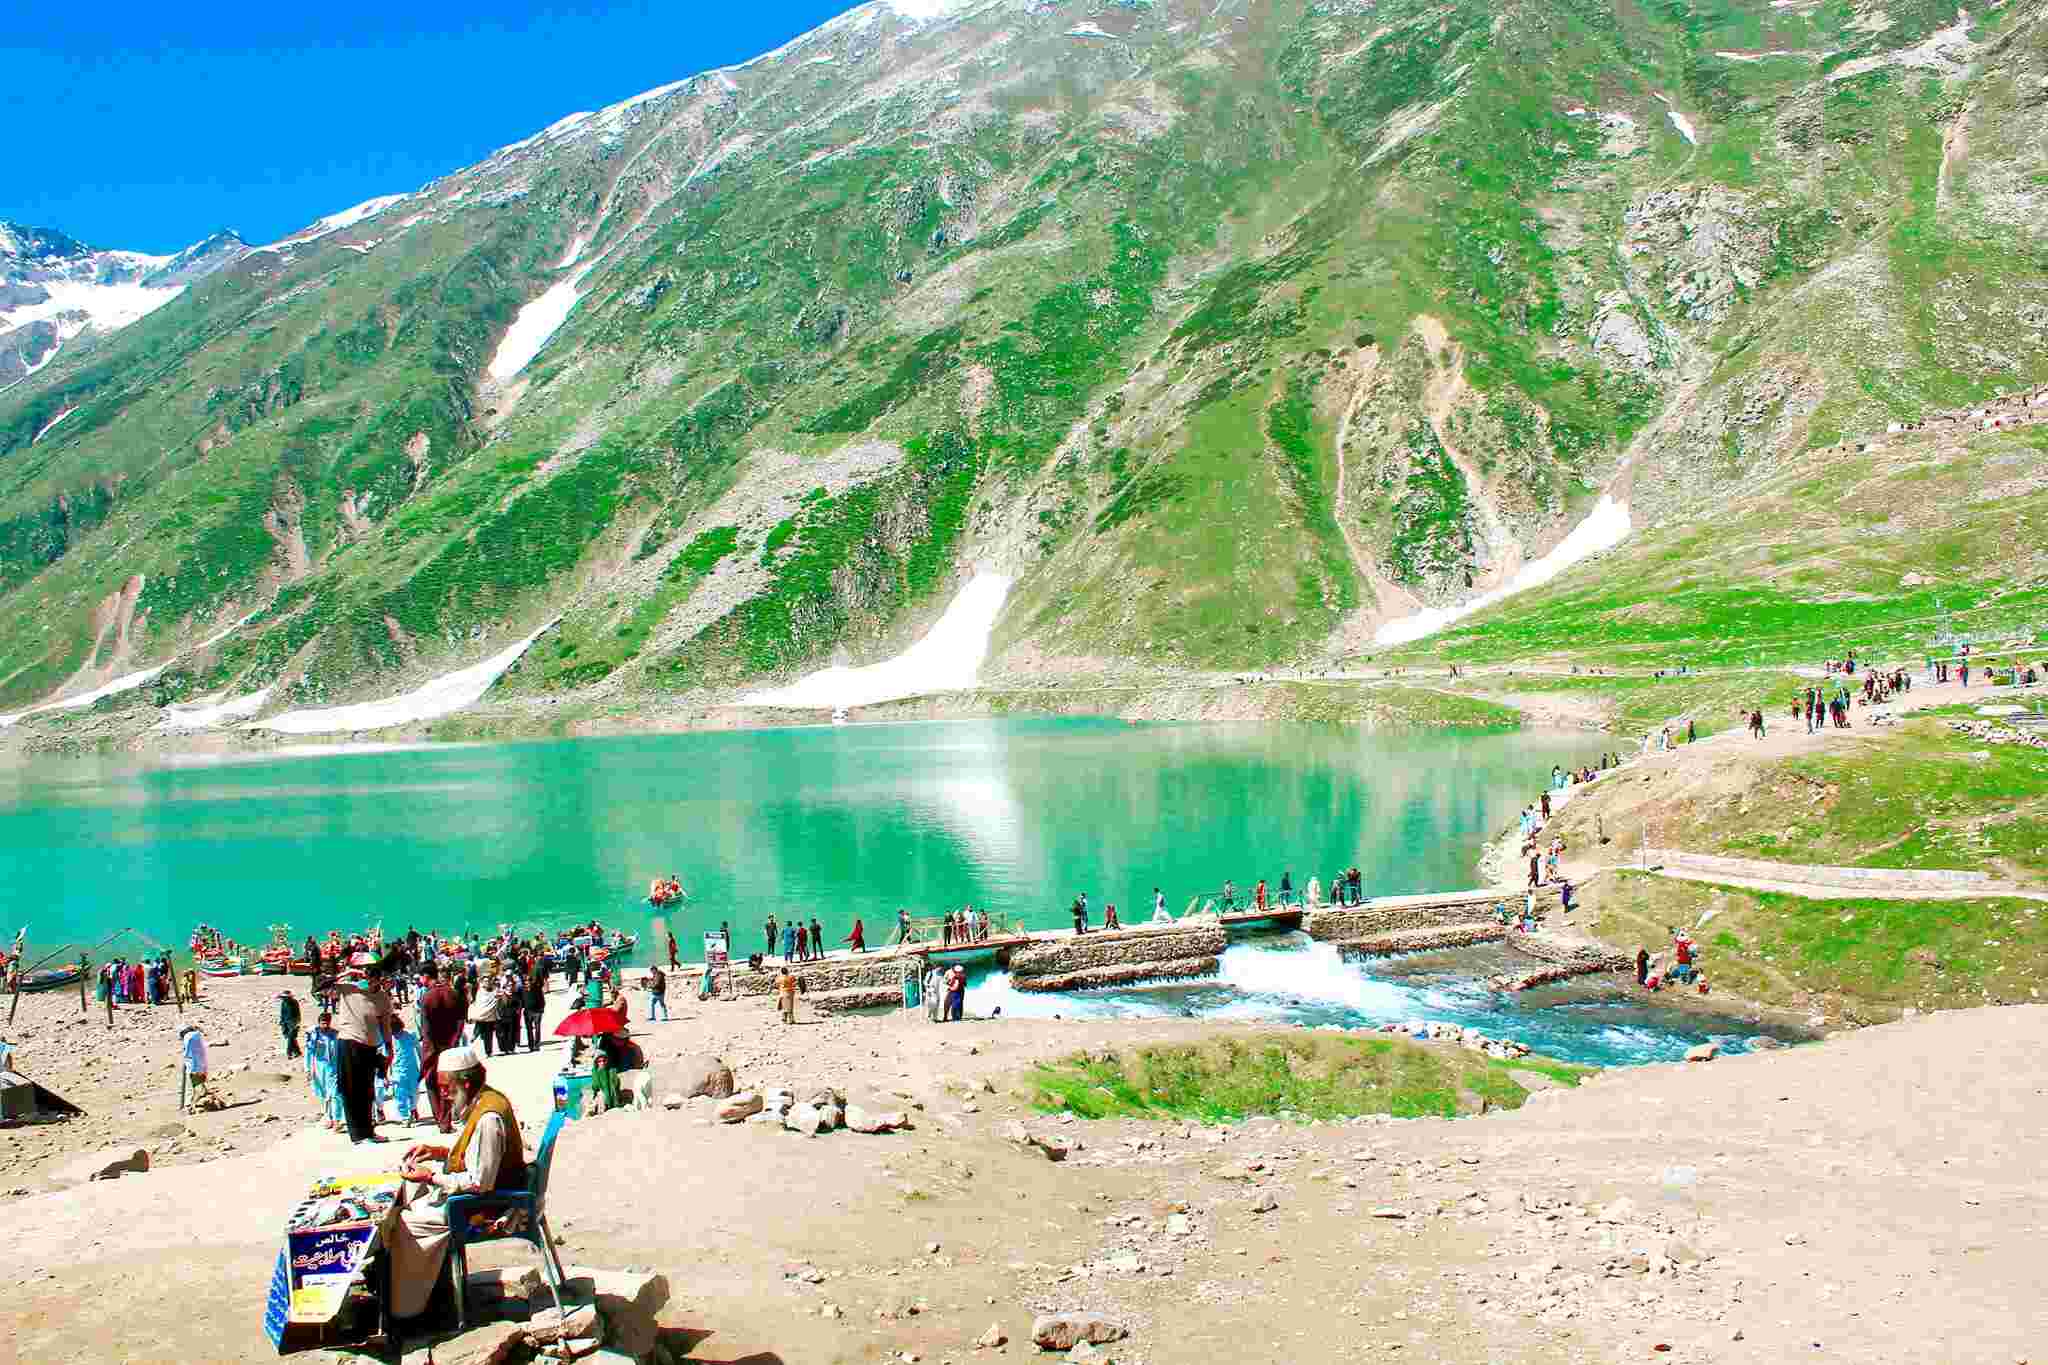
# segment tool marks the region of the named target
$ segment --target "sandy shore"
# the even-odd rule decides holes
[[[1159,1122],[1060,1123],[1032,1112],[1015,1084],[1033,1059],[1086,1047],[1233,1033],[1240,1026],[1211,1022],[981,1021],[937,1028],[909,1015],[780,1025],[764,1003],[712,1004],[643,1033],[655,1065],[695,1050],[726,1056],[744,1084],[821,1080],[915,1096],[915,1132],[806,1138],[756,1125],[715,1125],[702,1105],[609,1115],[570,1126],[557,1161],[551,1215],[574,1263],[654,1267],[670,1276],[669,1344],[690,1361],[963,1361],[994,1357],[971,1343],[993,1323],[1018,1347],[1036,1309],[1092,1307],[1130,1328],[1119,1362],[1352,1361],[1388,1354],[1460,1364],[1645,1359],[1740,1361],[1821,1358],[1879,1361],[2011,1361],[2038,1350],[2034,1209],[2047,1188],[2019,1134],[2048,1122],[2048,1099],[2018,1058],[2048,1047],[2048,1007],[1936,1015],[1786,1052],[1609,1073],[1578,1091],[1544,1093],[1522,1111],[1468,1119],[1296,1126],[1265,1120],[1214,1128]],[[295,1121],[274,1146],[10,1203],[12,1234],[0,1256],[1,1326],[24,1360],[272,1360],[257,1321],[282,1213],[313,1172],[385,1165],[391,1149],[357,1148]],[[1057,1165],[1003,1138],[1015,1118],[1085,1142]],[[555,1061],[546,1053],[493,1066],[519,1092]],[[528,1252],[498,1248],[488,1260],[523,1265]],[[119,1293],[120,1313],[80,1311]]]

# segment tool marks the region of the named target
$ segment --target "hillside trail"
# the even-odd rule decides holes
[[[1524,555],[1520,542],[1498,513],[1482,472],[1451,442],[1448,419],[1466,392],[1463,344],[1452,342],[1442,321],[1429,314],[1418,314],[1412,326],[1429,351],[1429,377],[1424,390],[1425,415],[1438,442],[1471,491],[1471,499],[1481,516],[1487,545],[1500,556],[1494,564],[1476,576],[1472,591],[1482,592],[1510,581],[1523,565]]]
[[[1895,720],[1928,709],[1974,701],[1985,696],[1983,687],[1968,689],[1955,682],[1922,685],[1878,708],[1852,712],[1852,728],[1807,732],[1803,722],[1790,718],[1788,697],[1758,698],[1766,718],[1764,738],[1755,738],[1743,727],[1732,728],[1690,743],[1628,756],[1616,774],[1602,778],[1586,793],[1592,800],[1567,804],[1565,812],[1576,825],[1597,814],[1613,842],[1604,848],[1606,857],[1567,859],[1563,866],[1568,877],[1585,877],[1604,867],[1629,866],[1644,843],[1669,849],[1669,841],[1658,836],[1661,809],[1678,800],[1696,805],[1749,794],[1766,765],[1831,749],[1881,743],[1899,733],[1894,726],[1873,723],[1874,716],[1888,713]],[[2015,894],[2031,898],[2048,898],[2048,894],[2007,882],[1950,897],[1917,884],[1907,875],[1866,881],[1866,870],[1852,884],[1823,865],[1786,864],[1785,875],[1745,877],[1668,868],[1665,875],[1824,898],[1846,896],[1885,899],[1942,899]],[[1600,847],[1573,836],[1568,841],[1588,849]]]
[[[1337,460],[1337,482],[1333,513],[1355,572],[1375,600],[1370,604],[1362,604],[1347,615],[1327,643],[1337,657],[1371,645],[1374,631],[1385,621],[1420,610],[1420,602],[1399,585],[1379,573],[1368,552],[1358,539],[1350,512],[1350,490],[1348,472],[1348,448],[1351,426],[1369,395],[1382,357],[1377,344],[1364,349],[1352,364],[1351,392],[1341,415],[1335,441]]]

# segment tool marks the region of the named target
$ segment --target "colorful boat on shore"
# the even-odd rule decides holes
[[[77,984],[83,972],[78,964],[72,964],[67,966],[43,969],[30,972],[22,976],[18,987],[23,992],[37,992],[53,990]]]
[[[244,963],[241,957],[215,958],[200,964],[197,969],[201,976],[216,979],[235,978],[244,975]]]

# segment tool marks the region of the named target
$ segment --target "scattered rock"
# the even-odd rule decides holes
[[[827,1120],[824,1114],[814,1105],[806,1103],[796,1105],[781,1118],[782,1125],[785,1129],[807,1136],[815,1136],[825,1128]]]
[[[49,1179],[58,1184],[69,1185],[98,1180],[118,1178],[124,1174],[146,1172],[150,1167],[150,1155],[146,1149],[135,1147],[105,1149],[69,1160],[50,1172]]]
[[[908,1117],[902,1110],[874,1112],[859,1105],[849,1104],[844,1112],[844,1126],[854,1132],[868,1134],[888,1133],[908,1126]]]
[[[1085,1312],[1070,1312],[1057,1314],[1041,1314],[1032,1323],[1032,1339],[1041,1349],[1066,1351],[1081,1343],[1104,1344],[1122,1339],[1127,1333],[1121,1325],[1100,1314]]]
[[[1718,1056],[1719,1051],[1718,1044],[1713,1042],[1708,1042],[1690,1048],[1685,1055],[1685,1062],[1702,1062],[1711,1060]]]
[[[976,1348],[993,1348],[1006,1344],[1007,1338],[999,1324],[992,1323],[975,1341]]]
[[[538,1347],[569,1340],[595,1338],[602,1334],[595,1303],[586,1303],[579,1306],[558,1309],[551,1306],[531,1317],[526,1324],[526,1340],[529,1345]]]
[[[570,1267],[562,1296],[580,1302],[593,1301],[605,1323],[609,1348],[636,1359],[644,1358],[659,1341],[659,1329],[656,1316],[669,1301],[670,1287],[665,1274],[633,1270],[594,1270],[582,1267]]]
[[[666,1110],[679,1110],[684,1107],[686,1097],[676,1092],[670,1092],[663,1096],[661,1103]]]
[[[431,1346],[428,1355],[430,1365],[503,1365],[523,1349],[526,1328],[524,1323],[500,1322],[477,1327],[454,1338]]]
[[[1187,1214],[1178,1212],[1169,1215],[1166,1221],[1166,1231],[1169,1236],[1176,1237],[1185,1237],[1191,1234],[1192,1230],[1191,1220]]]
[[[1253,1214],[1262,1214],[1276,1210],[1278,1206],[1277,1200],[1269,1193],[1262,1193],[1254,1199],[1250,1207]]]
[[[740,1122],[762,1112],[764,1105],[763,1097],[758,1093],[749,1091],[734,1094],[718,1107],[716,1115],[722,1122],[733,1123]]]
[[[1372,1210],[1370,1216],[1381,1219],[1396,1220],[1405,1219],[1407,1215],[1404,1211],[1392,1207],[1382,1206]]]
[[[1012,1137],[1012,1141],[1020,1142],[1027,1150],[1036,1151],[1051,1162],[1064,1162],[1072,1147],[1079,1145],[1061,1136],[1025,1132],[1021,1139]],[[1021,1130],[1022,1125],[1013,1125],[1016,1129]]]
[[[1103,1348],[1090,1343],[1082,1343],[1074,1348],[1066,1358],[1071,1365],[1114,1365],[1114,1357]]]

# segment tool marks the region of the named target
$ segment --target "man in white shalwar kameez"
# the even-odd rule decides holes
[[[406,1151],[401,1170],[407,1181],[400,1202],[400,1216],[391,1235],[393,1317],[414,1318],[426,1308],[448,1252],[447,1199],[452,1195],[527,1188],[526,1163],[517,1121],[507,1097],[487,1085],[481,1061],[472,1047],[453,1047],[440,1053],[436,1084],[446,1095],[459,1130],[453,1145],[418,1144]],[[428,1162],[442,1163],[438,1172]]]

